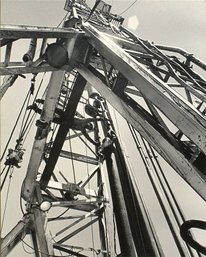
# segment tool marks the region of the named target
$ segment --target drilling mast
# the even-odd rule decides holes
[[[62,28],[18,26],[1,26],[1,47],[5,49],[5,57],[0,68],[0,75],[5,76],[0,92],[1,99],[6,92],[19,78],[29,74],[33,76],[29,92],[30,98],[36,89],[35,79],[42,73],[52,72],[43,96],[35,96],[32,104],[25,107],[28,119],[24,118],[23,128],[16,142],[15,148],[3,153],[4,168],[1,189],[13,168],[18,168],[23,159],[24,147],[23,143],[32,120],[36,117],[36,130],[31,153],[22,187],[21,196],[26,205],[23,217],[13,229],[1,239],[1,256],[7,256],[17,244],[30,234],[35,257],[59,256],[59,252],[65,256],[94,256],[110,257],[165,256],[164,252],[139,188],[137,174],[132,170],[114,122],[114,116],[111,111],[112,106],[126,121],[134,142],[144,163],[146,170],[170,229],[180,256],[199,256],[206,253],[205,247],[195,241],[189,229],[194,228],[206,229],[205,221],[186,221],[168,183],[157,157],[161,156],[191,187],[202,199],[206,199],[206,81],[192,66],[200,70],[202,74],[206,69],[206,64],[189,53],[179,48],[151,43],[135,35],[123,26],[124,18],[111,12],[111,6],[102,1],[97,1],[91,9],[83,0],[67,0],[64,7],[67,12]],[[22,55],[23,60],[15,62],[11,60],[12,46],[25,39],[29,40],[29,45]],[[91,233],[91,246],[86,238]],[[40,52],[35,51],[40,44]]]

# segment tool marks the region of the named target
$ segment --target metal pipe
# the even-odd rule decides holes
[[[144,257],[145,256],[159,256],[158,252],[157,247],[153,242],[154,238],[149,228],[148,219],[141,205],[140,200],[136,194],[130,175],[128,171],[120,145],[118,141],[116,143],[116,150],[117,148],[116,155],[117,161],[119,174],[122,186],[128,214],[132,233],[138,256]]]
[[[27,52],[27,53],[24,54],[23,58],[22,58],[24,62],[28,62],[33,60],[35,54],[37,42],[37,38],[32,38],[30,42],[29,49]]]
[[[206,63],[195,57],[193,54],[189,53],[182,49],[177,47],[161,45],[156,45],[157,48],[161,50],[169,51],[178,53],[184,56],[185,57],[190,59],[190,61],[191,61],[195,64],[202,68],[202,69],[206,70]]]
[[[124,155],[119,142],[116,137],[115,144],[115,157],[117,162],[118,172],[120,179],[123,193],[127,211],[131,229],[132,234],[134,242],[138,256],[159,256],[158,252],[157,247],[153,242],[154,238],[149,227],[149,222],[147,216],[146,216],[140,200],[136,194],[135,189],[130,176],[127,164],[125,160]],[[128,81],[123,77],[119,77],[122,75],[119,75],[115,83],[115,88],[121,89],[120,87],[124,88]],[[106,102],[105,103],[105,108],[107,111],[108,119],[111,120],[111,116]],[[112,131],[114,129],[113,123],[111,124]]]
[[[114,211],[116,220],[118,233],[120,244],[121,252],[122,256],[133,257],[137,256],[134,243],[127,212],[123,194],[121,186],[121,182],[118,174],[118,170],[116,160],[114,153],[110,154],[112,155],[106,155],[105,157],[108,173],[108,175],[111,191],[113,202]]]

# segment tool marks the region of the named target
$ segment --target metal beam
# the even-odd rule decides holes
[[[178,47],[170,46],[160,45],[156,44],[155,47],[156,47],[160,50],[168,51],[170,52],[174,52],[179,54],[183,56],[187,59],[194,63],[203,69],[206,70],[206,63],[199,59],[194,56],[190,53]],[[135,40],[136,38],[137,40],[137,36],[130,31],[124,27],[121,27],[122,31],[128,35],[134,42]]]
[[[136,43],[125,37],[125,38],[121,35],[119,35],[119,36],[113,33],[111,34],[107,32],[102,32],[103,36],[104,35],[117,44],[124,49],[125,47],[125,51],[128,51],[128,48],[131,52],[132,51],[139,53],[148,54],[146,50],[139,44]]]
[[[57,71],[57,69],[47,64],[43,64],[39,66],[27,66],[21,67],[0,67],[0,76],[7,75],[14,75],[32,73],[36,73],[52,71]],[[65,67],[62,67],[62,71],[63,70],[67,69],[66,65]]]
[[[116,161],[116,168],[119,175],[122,187],[122,191],[124,196],[125,202],[132,234],[138,257],[139,256],[152,256],[156,257],[159,256],[158,250],[157,250],[156,246],[153,241],[153,236],[150,229],[148,225],[148,220],[142,207],[141,203],[137,197],[134,193],[134,186],[132,183],[130,175],[128,169],[120,144],[118,140],[116,140],[115,143],[114,153]]]
[[[63,150],[62,149],[59,156],[62,157],[70,159],[81,162],[84,162],[89,164],[98,165],[99,163],[96,158],[88,156],[83,155],[76,153]]]
[[[55,237],[59,236],[61,234],[67,230],[71,228],[79,223],[84,220],[88,218],[92,218],[96,212],[101,210],[101,208],[96,208],[98,209],[95,209],[90,212],[85,214],[81,217],[70,224],[66,226],[62,229],[57,232],[54,236]]]
[[[34,228],[32,228],[31,231],[31,235],[33,246],[34,249],[38,249],[38,244],[36,234],[36,232]],[[35,257],[41,257],[39,251],[35,251]]]
[[[165,83],[155,76],[142,65],[128,54],[124,50],[102,33],[88,23],[84,23],[84,28],[88,37],[88,41],[117,69],[136,87],[140,90],[140,91],[147,99],[167,116],[173,123],[176,126],[202,150],[206,155],[206,121],[202,114],[191,104]]]
[[[7,67],[10,66],[14,66],[21,67],[25,66],[22,61],[9,61],[7,65]],[[4,67],[4,62],[0,62],[0,67]]]
[[[62,71],[56,71],[52,73],[49,84],[47,93],[44,104],[43,109],[40,120],[41,120],[45,121],[48,125],[43,129],[39,128],[37,130],[36,137],[34,142],[30,159],[28,166],[27,173],[24,180],[22,190],[22,195],[24,199],[28,201],[31,197],[33,193],[34,189],[35,182],[40,164],[42,159],[42,155],[44,151],[44,148],[46,143],[47,135],[49,132],[49,125],[51,122],[53,118],[55,110],[56,105],[64,76],[64,72]]]
[[[17,40],[19,39],[8,39],[0,38],[0,47],[2,47]]]
[[[80,131],[79,133],[74,130],[73,129],[74,133],[75,134],[71,135],[68,136],[64,139],[67,140],[75,138],[78,138],[83,142],[86,147],[87,145],[88,150],[89,149],[96,157],[97,155],[92,148],[87,142],[83,137],[82,139],[82,135],[83,135]],[[89,131],[87,132],[88,134],[93,132],[94,131]]]
[[[83,32],[79,32],[79,31],[72,28],[63,28],[45,27],[29,26],[17,25],[19,26],[11,25],[1,25],[0,32],[1,38],[6,39],[10,39],[29,38],[69,38],[72,36],[70,35],[79,34],[83,34]]]
[[[132,109],[122,100],[115,94],[98,78],[89,70],[82,66],[77,71],[84,76],[87,80],[110,104],[143,136],[164,159],[168,162],[187,183],[191,185],[194,189],[202,198],[206,200],[205,183],[206,179],[203,174],[199,174],[193,165],[178,151],[153,127],[142,117]]]
[[[39,251],[41,257],[46,257],[50,256],[49,246],[48,245],[49,243],[46,236],[45,227],[45,214],[39,209],[35,207],[34,209],[33,207],[33,211],[34,219],[33,217],[34,226],[37,238],[38,244],[38,249],[35,249],[35,251]]]
[[[50,180],[48,183],[47,188],[50,188],[55,190],[68,191],[74,192],[74,193],[83,195],[89,197],[93,197],[97,198],[98,196],[98,195],[97,191],[90,189],[84,188],[77,185],[78,184],[70,183],[64,184],[59,182],[53,181]]]
[[[2,85],[0,87],[0,101],[4,95],[8,89],[8,88],[12,86],[16,80],[18,76],[19,75],[9,75],[4,77]]]
[[[171,46],[160,45],[156,45],[156,46],[158,49],[167,51],[171,52],[175,52],[185,57],[185,58],[189,58],[189,60],[197,65],[203,69],[206,70],[206,63],[201,60],[197,58],[192,54],[180,48]]]
[[[50,234],[48,230],[48,224],[45,212],[41,211],[42,210],[35,205],[32,205],[32,210],[31,210],[33,221],[33,228],[35,232],[36,236],[36,240],[34,242],[36,245],[35,252],[39,252],[40,257],[45,257],[52,256],[54,255],[54,251],[52,241],[51,243],[51,238]],[[37,202],[39,206],[43,200],[42,194],[38,183],[36,183],[35,187],[34,198],[32,199],[35,203]]]
[[[68,102],[64,115],[65,119],[63,123],[61,124],[60,125],[55,139],[48,159],[40,181],[41,185],[42,188],[45,189],[50,179],[57,161],[62,148],[69,129],[70,128],[72,127],[73,122],[73,118],[75,114],[76,109],[86,84],[86,80],[79,74],[77,77],[69,99]]]
[[[66,241],[74,236],[85,229],[93,224],[97,221],[98,221],[99,218],[96,218],[87,223],[83,226],[82,226],[71,233],[55,243],[60,244]]]
[[[136,251],[132,233],[130,225],[129,218],[124,197],[120,179],[119,174],[118,168],[116,160],[114,153],[111,153],[111,155],[107,154],[108,155],[105,155],[106,166],[107,164],[108,175],[111,191],[112,198],[115,217],[117,225],[117,228],[120,245],[121,252],[122,256],[124,256],[133,257],[138,256]]]
[[[25,216],[25,218],[23,220],[19,221],[17,225],[3,238],[1,238],[1,257],[4,257],[8,255],[13,249],[26,235],[31,224],[31,221],[30,216]]]
[[[150,103],[150,101],[145,98],[144,99],[145,102],[150,110],[152,115],[143,108],[134,100],[129,96],[121,92],[124,91],[124,86],[122,89],[122,85],[126,84],[128,82],[127,81],[120,73],[117,77],[113,87],[113,92],[115,93],[136,112],[137,112],[149,123],[160,133],[166,138],[179,150],[181,149],[181,144],[179,144],[174,136],[170,131],[154,106]]]
[[[88,257],[88,256],[81,254],[77,252],[75,252],[69,249],[67,249],[63,247],[62,246],[55,243],[54,246],[55,249],[65,252],[70,254],[70,256],[84,257]]]
[[[171,143],[175,146],[176,149],[181,150],[181,149],[175,137],[171,132],[160,115],[156,109],[155,106],[153,106],[146,98],[145,101],[147,104],[151,112],[156,119],[158,123],[162,126]]]
[[[80,211],[89,212],[96,208],[97,208],[98,204],[101,204],[103,201],[104,203],[106,202],[104,198],[104,200],[99,199],[91,200],[92,199],[83,200],[65,201],[65,198],[56,197],[56,199],[53,198],[48,195],[43,194],[43,199],[44,201],[48,201],[52,203],[52,207],[68,207],[71,209],[77,210]],[[56,202],[57,201],[59,202]]]
[[[99,162],[98,165],[91,171],[87,174],[88,175],[77,184],[82,187],[83,187],[92,179],[95,174],[99,171],[100,167],[101,164]]]
[[[94,200],[88,199],[86,200],[79,200],[67,201],[63,200],[65,201],[52,202],[52,207],[68,207],[77,205],[81,206],[82,205],[86,205],[90,204],[93,205],[96,209],[99,203],[100,204],[104,202],[109,202],[105,199],[98,199]],[[92,209],[90,211],[94,209],[92,207]]]
[[[136,198],[134,192],[133,184],[132,184],[128,168],[118,138],[116,138],[114,142],[113,153],[113,165],[114,173],[112,176],[112,169],[110,172],[108,169],[108,176],[110,181],[111,193],[115,196],[115,192],[111,191],[115,191],[114,187],[118,188],[119,186],[123,195],[132,235],[132,237],[135,247],[138,256],[159,256],[156,246],[153,242],[153,238],[147,225],[148,221],[143,210],[142,210],[140,202]],[[115,84],[113,88],[119,88],[120,92],[122,90],[120,88],[124,88],[127,83],[126,79],[120,75],[119,75],[116,80]],[[115,215],[116,219],[120,219],[119,215],[125,215],[123,211],[121,214],[121,200],[118,201],[119,193],[114,200],[113,198],[113,202],[120,201],[119,205],[120,206],[116,205],[116,211]],[[108,118],[111,119],[111,115],[107,106],[105,110],[106,110],[108,114]],[[117,229],[119,225],[117,221]],[[116,186],[115,182],[119,184]],[[120,180],[121,185],[119,185]],[[107,156],[106,159],[107,162]]]
[[[125,89],[126,94],[127,93],[129,93],[137,96],[142,97],[142,95],[138,90],[127,87]]]
[[[7,44],[6,49],[5,55],[4,66],[7,67],[10,60],[12,46],[12,42],[11,42]]]

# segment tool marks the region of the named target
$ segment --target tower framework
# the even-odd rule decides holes
[[[18,167],[24,152],[23,143],[33,110],[38,116],[36,133],[22,189],[21,195],[26,203],[26,210],[22,219],[2,240],[2,256],[6,256],[27,234],[31,235],[35,256],[58,256],[57,250],[64,254],[74,256],[87,256],[91,254],[102,256],[164,256],[163,250],[138,186],[134,173],[131,168],[115,127],[111,106],[126,120],[136,146],[139,151],[179,252],[181,256],[200,256],[205,253],[205,247],[194,240],[189,228],[205,228],[205,223],[200,221],[186,222],[157,159],[157,153],[206,201],[205,183],[206,179],[206,111],[205,101],[206,91],[204,78],[191,67],[193,65],[202,71],[206,70],[206,65],[192,55],[178,48],[153,44],[136,36],[124,27],[122,17],[111,13],[111,6],[101,1],[97,1],[92,9],[83,1],[66,1],[65,9],[68,13],[62,28],[15,26],[1,26],[1,47],[5,47],[5,57],[0,69],[0,74],[5,76],[0,92],[2,98],[8,88],[21,76],[28,73],[34,74],[28,94],[33,95],[36,76],[43,72],[51,72],[51,77],[41,99],[34,98],[34,103],[27,107],[28,118],[24,120],[23,128],[14,148],[6,157],[1,189],[13,167]],[[13,45],[23,39],[30,39],[29,47],[23,54],[23,63],[10,60]],[[89,247],[74,244],[72,239],[84,233],[89,227],[93,245]],[[56,213],[56,209],[63,210],[59,215],[51,216]],[[36,54],[36,47],[40,44],[40,52]],[[181,236],[177,230],[182,224]]]

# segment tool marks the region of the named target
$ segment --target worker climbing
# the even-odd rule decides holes
[[[42,110],[38,105],[39,104],[44,104],[44,99],[36,99],[36,102],[31,105],[30,104],[27,108],[27,110],[32,110],[37,113],[40,114],[41,114]],[[64,114],[64,113],[63,109],[61,109],[57,107],[56,109],[55,107],[55,113],[53,118],[53,122],[59,124],[63,123],[62,122],[62,118]]]
[[[85,111],[87,114],[88,115],[92,117],[96,117],[95,118],[99,116],[100,117],[104,116],[103,115],[103,111],[101,109],[101,98],[98,93],[92,93],[89,97],[87,104],[85,106]]]
[[[110,128],[107,133],[106,137],[103,139],[98,151],[99,156],[104,160],[104,158],[110,157],[112,153],[114,148],[113,148],[114,146],[113,145],[115,141],[116,137],[116,135],[114,131]]]
[[[77,131],[81,131],[81,132],[89,142],[96,146],[98,146],[100,143],[94,140],[88,135],[88,131],[92,131],[94,127],[93,123],[98,121],[102,121],[104,119],[101,117],[98,118],[96,117],[100,115],[93,115],[92,118],[84,118],[74,117],[72,124],[70,128]],[[63,109],[57,108],[55,108],[55,114],[54,112],[53,122],[57,124],[60,124],[64,122],[64,119],[66,119],[66,117],[64,117],[64,113]],[[39,108],[37,104],[44,104],[44,99],[37,99],[35,103],[27,107],[27,110],[34,110],[36,113],[41,114],[42,110],[43,109]],[[96,104],[97,108],[99,108],[99,105]],[[86,108],[85,106],[85,110],[86,112]]]

